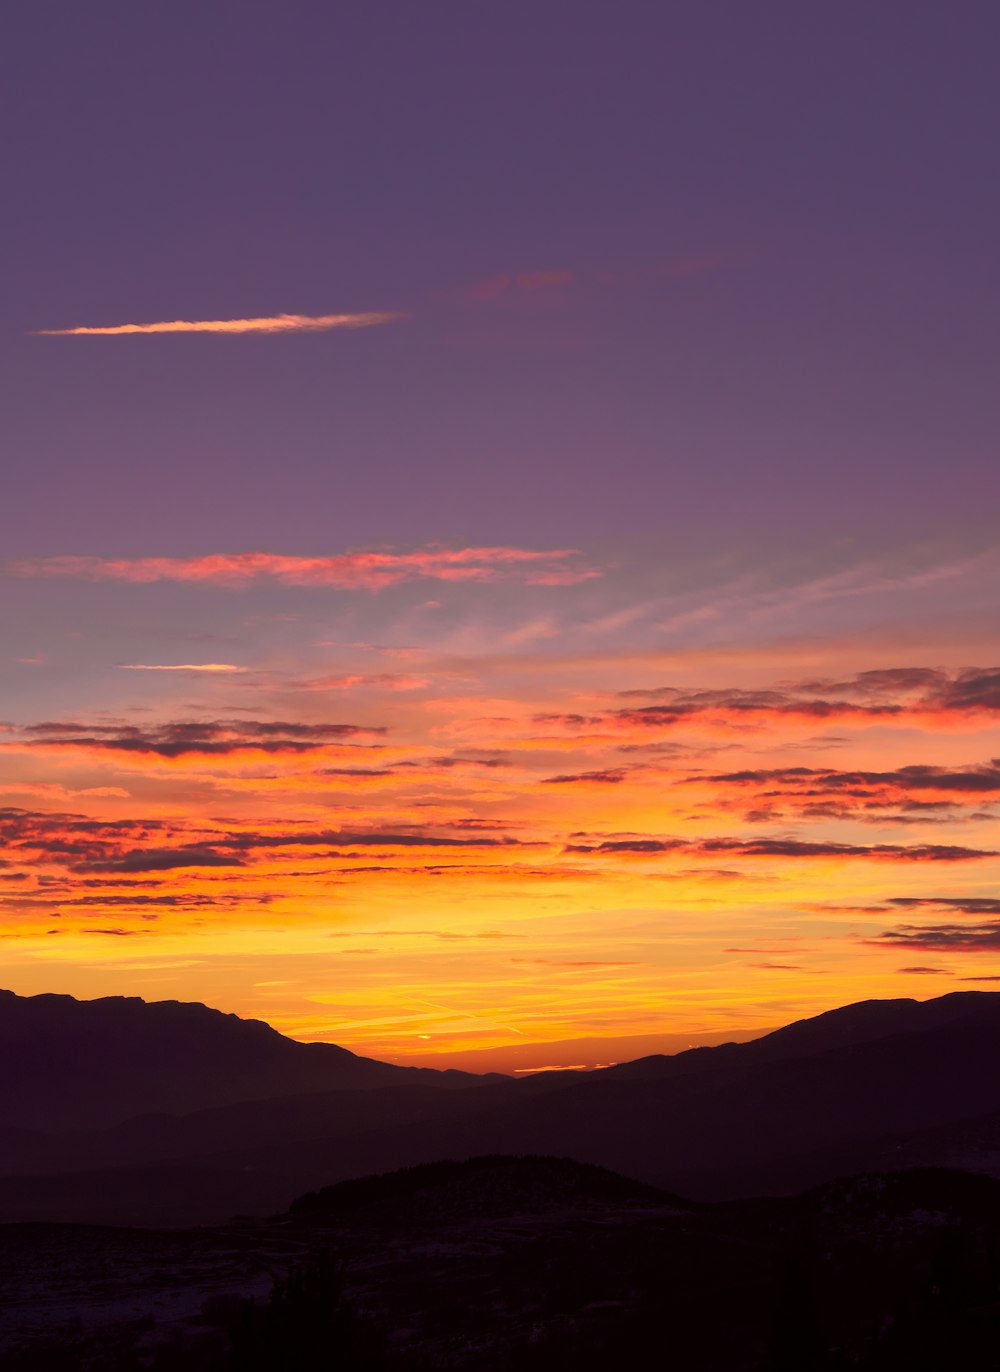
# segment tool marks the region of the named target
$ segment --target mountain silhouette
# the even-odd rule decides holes
[[[0,1025],[35,1026],[13,1051],[7,1038],[0,1081],[22,1124],[0,1135],[0,1219],[81,1219],[98,1222],[178,1224],[221,1221],[233,1213],[262,1214],[280,1210],[297,1194],[372,1172],[488,1153],[552,1154],[613,1169],[642,1182],[708,1202],[758,1193],[788,1193],[854,1171],[912,1163],[969,1167],[1000,1176],[1000,993],[964,992],[928,1001],[868,1001],[797,1022],[750,1042],[693,1050],[590,1072],[551,1072],[515,1080],[399,1068],[362,1059],[330,1045],[298,1045],[267,1027],[196,1006],[146,1005],[137,1000],[79,1003],[63,997],[3,998]],[[16,1074],[33,1085],[26,1104],[17,1102]],[[129,1024],[131,1041],[100,1054]]]
[[[340,1089],[362,1090],[391,1084],[420,1083],[447,1086],[478,1084],[482,1079],[470,1074],[401,1067],[361,1057],[335,1044],[294,1042],[261,1021],[247,1020],[194,1003],[169,1001],[148,1003],[136,997],[110,997],[87,1001],[51,994],[22,997],[0,990],[0,1090],[8,1126],[45,1130],[107,1126],[146,1112],[188,1112],[242,1101]]]
[[[652,1078],[672,1076],[731,1065],[770,1062],[840,1048],[961,1023],[987,1025],[1000,1023],[1000,992],[965,991],[949,993],[924,1002],[906,998],[856,1002],[781,1027],[748,1042],[694,1048],[674,1055],[654,1055],[598,1070],[593,1074],[620,1078]]]

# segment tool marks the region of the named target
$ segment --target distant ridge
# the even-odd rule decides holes
[[[599,1074],[614,1077],[664,1076],[742,1064],[771,1062],[806,1054],[873,1042],[885,1038],[960,1024],[1000,1025],[1000,992],[960,991],[923,1001],[910,998],[872,999],[843,1006],[785,1025],[747,1042],[693,1048],[673,1055],[653,1055],[598,1070]]]
[[[361,1058],[333,1045],[295,1043],[266,1026],[195,1005],[122,999],[78,1003],[69,997],[0,995],[0,1088],[9,1107],[0,1138],[0,1219],[50,1219],[169,1225],[222,1221],[232,1214],[274,1214],[298,1195],[376,1172],[493,1154],[548,1155],[611,1169],[641,1182],[700,1201],[792,1192],[849,1173],[909,1165],[957,1167],[1000,1175],[1000,993],[969,991],[929,1000],[866,1001],[802,1020],[750,1042],[699,1049],[589,1072],[553,1072],[513,1079],[397,1067]]]
[[[108,997],[87,1001],[50,993],[23,998],[8,990],[0,990],[0,1090],[6,1126],[51,1130],[104,1127],[147,1112],[183,1113],[252,1100],[345,1089],[360,1090],[405,1083],[448,1086],[479,1083],[480,1078],[459,1072],[400,1067],[359,1056],[334,1044],[300,1042],[287,1038],[262,1021],[245,1020],[195,1002],[146,1002],[137,997]]]

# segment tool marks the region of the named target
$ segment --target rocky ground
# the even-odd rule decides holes
[[[216,1229],[155,1231],[48,1225],[0,1226],[0,1367],[18,1372],[136,1372],[140,1369],[302,1372],[315,1368],[511,1372],[516,1369],[677,1366],[691,1372],[814,1372],[969,1366],[1000,1338],[1000,1183],[968,1173],[920,1170],[849,1179],[791,1198],[698,1206],[596,1168],[556,1159],[488,1158],[434,1165],[335,1186],[305,1197],[283,1216]]]

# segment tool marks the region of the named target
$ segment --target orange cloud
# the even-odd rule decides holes
[[[296,332],[319,332],[337,329],[367,328],[396,321],[406,317],[398,312],[368,312],[364,313],[323,315],[314,316],[293,314],[221,320],[179,320],[108,326],[82,326],[60,329],[41,329],[33,332],[42,336],[97,336],[193,333],[234,334],[270,334]]]

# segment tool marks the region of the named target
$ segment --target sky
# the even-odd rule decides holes
[[[0,326],[4,498],[0,507],[0,983],[16,991],[196,1000],[388,1060],[478,1066],[583,1065],[744,1035],[852,1000],[988,988],[1000,979],[1000,601],[996,78],[1000,17],[993,3],[553,3],[361,3],[11,0],[0,27],[5,200]]]

